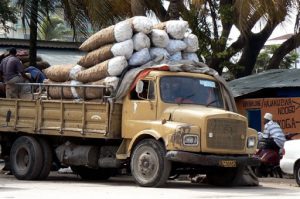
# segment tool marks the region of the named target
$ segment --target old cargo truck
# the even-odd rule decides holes
[[[161,186],[172,176],[180,174],[206,174],[208,182],[217,185],[232,185],[239,176],[239,171],[246,166],[257,165],[257,160],[250,157],[255,152],[257,141],[256,131],[247,127],[247,119],[243,116],[235,113],[235,104],[224,82],[211,70],[206,67],[189,69],[177,68],[174,73],[171,66],[165,66],[143,68],[125,75],[117,93],[110,96],[106,96],[99,100],[78,100],[54,99],[36,96],[31,99],[9,99],[1,98],[0,103],[0,125],[1,158],[9,157],[12,174],[19,180],[39,180],[47,178],[53,161],[72,168],[79,175],[84,179],[107,179],[119,169],[128,170],[132,175],[137,184],[141,186]],[[102,91],[109,88],[101,87]]]

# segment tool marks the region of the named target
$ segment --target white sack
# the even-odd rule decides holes
[[[166,49],[168,52],[168,53],[172,55],[176,53],[177,52],[185,50],[185,49],[187,46],[185,42],[181,40],[174,40],[170,39],[170,40],[166,48]]]
[[[199,48],[199,44],[198,37],[196,35],[189,33],[190,34],[186,34],[184,38],[184,42],[186,43],[187,47],[185,50],[185,52],[196,52]]]
[[[182,60],[182,53],[181,52],[178,52],[174,53],[174,54],[170,56],[170,60],[173,61],[178,61]]]
[[[132,57],[129,60],[129,65],[134,66],[142,65],[146,63],[151,59],[150,55],[149,50],[148,48],[145,48],[137,52],[133,53]]]
[[[117,76],[121,74],[123,70],[127,67],[128,64],[126,58],[123,56],[117,56],[119,57],[115,57],[109,60],[108,65],[108,74],[111,76]]]
[[[130,58],[133,52],[133,43],[132,39],[130,39],[125,41],[117,43],[116,43],[112,46],[111,50],[112,54],[116,57],[117,56],[125,56],[127,60],[128,59]]]
[[[199,59],[196,53],[183,53],[183,55],[182,56],[184,60],[189,60],[199,62]]]
[[[165,57],[169,57],[170,55],[167,51],[167,50],[163,48],[153,47],[151,48],[150,49],[150,53],[151,59],[156,59],[154,58],[162,56]]]
[[[167,33],[163,30],[155,29],[153,29],[151,33],[151,40],[154,46],[156,47],[165,48],[167,46],[169,42],[169,38]]]
[[[119,79],[118,77],[111,76],[113,77],[106,77],[103,81],[104,85],[108,86],[112,86],[115,91],[118,85]]]
[[[188,28],[188,23],[187,21],[177,20],[171,20],[166,22],[166,30],[167,32],[172,38],[177,39],[183,39],[186,32],[187,32]]]
[[[132,39],[133,41],[134,50],[139,51],[144,48],[150,48],[150,41],[149,37],[145,34],[141,32],[136,34],[135,34]]]
[[[129,20],[125,20],[118,23],[114,26],[114,36],[116,41],[119,42],[125,41],[131,38],[133,34],[132,25]]]
[[[76,80],[76,74],[85,69],[85,68],[77,64],[77,65],[74,66],[70,71],[69,76],[70,80]]]
[[[141,32],[147,34],[149,34],[151,31],[153,27],[153,23],[152,23],[151,19],[143,16],[138,16],[134,17],[132,22],[133,28],[135,32]]]

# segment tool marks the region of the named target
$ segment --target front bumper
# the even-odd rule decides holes
[[[168,151],[166,155],[166,158],[171,161],[185,163],[198,165],[205,166],[211,166],[232,167],[236,167],[241,165],[248,166],[259,166],[260,162],[258,158],[245,156],[230,156],[226,155],[226,156],[217,155],[199,154],[190,152],[180,151]]]

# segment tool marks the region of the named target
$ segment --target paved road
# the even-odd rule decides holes
[[[161,199],[165,198],[180,199],[188,199],[199,198],[203,199],[210,198],[216,198],[220,199],[225,198],[231,198],[272,199],[281,198],[279,199],[293,198],[295,199],[300,197],[300,189],[293,180],[289,179],[280,180],[274,179],[263,179],[259,187],[245,187],[223,188],[215,187],[204,184],[194,184],[184,181],[170,181],[165,188],[146,188],[138,187],[133,181],[131,177],[115,177],[105,182],[88,182],[80,180],[80,178],[72,174],[57,175],[56,171],[52,173],[46,181],[22,181],[16,180],[13,176],[9,175],[0,174],[0,198],[26,198],[30,199],[39,198],[43,199],[50,198],[54,199],[63,198],[75,198],[88,199],[92,198],[105,199],[109,199],[113,198],[120,199],[132,199],[136,198],[145,199]]]

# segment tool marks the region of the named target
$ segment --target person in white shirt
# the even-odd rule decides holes
[[[284,143],[286,140],[285,136],[281,128],[277,122],[273,121],[273,117],[271,113],[266,113],[264,116],[264,131],[262,132],[258,132],[259,141],[260,140],[264,138],[272,138],[270,142],[272,148],[279,149],[283,148]]]

